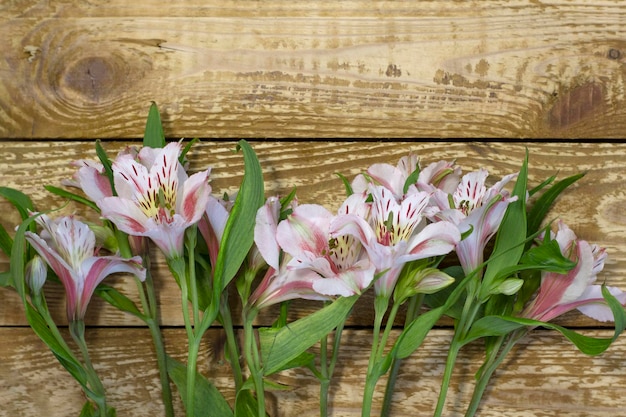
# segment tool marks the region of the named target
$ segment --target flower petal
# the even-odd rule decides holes
[[[96,202],[101,211],[102,216],[110,220],[122,231],[130,235],[139,236],[146,236],[148,219],[145,213],[132,201],[124,198],[116,197],[108,197]]]

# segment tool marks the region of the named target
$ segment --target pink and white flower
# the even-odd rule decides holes
[[[385,163],[379,163],[371,165],[367,171],[367,177],[364,175],[357,175],[352,184],[353,191],[356,193],[367,192],[370,183],[377,185],[381,185],[391,191],[396,198],[401,198],[405,193],[405,185],[409,178],[419,168],[419,162],[417,156],[412,153],[401,158],[395,166]],[[420,170],[415,182],[408,185],[413,191],[417,190],[430,192],[437,188],[451,193],[457,185],[460,179],[461,169],[452,162],[441,161],[429,164],[426,168]]]
[[[470,235],[458,243],[456,250],[461,266],[467,275],[483,263],[485,246],[498,230],[508,206],[511,202],[516,201],[517,197],[511,197],[503,187],[518,175],[512,174],[506,176],[489,189],[485,184],[488,174],[486,170],[482,169],[478,171],[469,173],[463,176],[461,182],[451,195],[441,190],[434,190],[433,199],[436,206],[427,210],[428,217],[435,221],[444,220],[456,224],[463,235],[471,230]]]
[[[110,220],[121,230],[129,235],[150,237],[168,258],[180,257],[183,252],[183,243],[185,230],[198,222],[204,213],[209,200],[211,188],[208,182],[209,170],[204,171],[188,176],[178,159],[181,151],[181,143],[170,143],[163,148],[153,148],[145,147],[141,149],[136,159],[131,155],[120,155],[113,163],[114,184],[118,196],[106,197],[96,202],[101,210],[102,216]]]
[[[299,205],[284,221],[278,222],[278,214],[281,206],[277,200],[269,200],[267,204],[258,211],[255,233],[255,243],[270,267],[268,273],[254,293],[252,298],[258,307],[264,306],[294,298],[326,300],[336,296],[348,296],[359,294],[369,286],[374,276],[374,269],[360,243],[348,235],[331,236],[330,227],[334,215],[323,207],[315,204]],[[345,202],[339,211],[348,212],[363,206],[356,201],[365,197],[354,195]]]
[[[599,321],[613,321],[613,315],[601,294],[601,285],[594,284],[598,273],[602,271],[607,255],[604,249],[577,238],[573,231],[562,222],[558,222],[558,229],[554,238],[558,243],[562,253],[570,260],[577,262],[576,266],[565,274],[559,274],[552,272],[543,272],[541,284],[536,296],[528,305],[521,314],[521,316],[546,322],[567,312],[576,309],[588,316]],[[610,293],[618,299],[621,304],[626,304],[626,294],[616,287],[607,287]]]
[[[459,229],[453,224],[445,221],[425,225],[423,213],[429,202],[432,194],[415,190],[399,200],[392,191],[383,186],[369,184],[369,190],[373,200],[369,219],[353,214],[339,215],[333,222],[331,229],[333,235],[350,234],[362,243],[377,271],[384,273],[375,283],[376,295],[390,296],[405,263],[412,261],[446,254],[453,250],[460,239]]]
[[[125,259],[118,256],[97,256],[95,235],[88,226],[72,217],[62,217],[53,221],[45,215],[40,215],[36,221],[45,229],[40,236],[31,232],[26,232],[26,238],[29,242],[57,275],[64,286],[67,298],[66,307],[69,322],[83,319],[89,302],[97,285],[109,275],[120,272],[133,274],[143,282],[146,273],[140,257]]]

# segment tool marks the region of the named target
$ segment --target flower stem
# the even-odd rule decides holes
[[[372,346],[368,366],[364,390],[362,409],[362,417],[370,417],[375,387],[380,376],[376,366],[378,362],[378,354],[385,347],[381,347],[380,332],[384,315],[387,310],[389,302],[389,297],[381,296],[376,296],[374,304],[375,306],[375,317],[373,329]]]
[[[393,358],[393,362],[390,371],[385,391],[380,417],[387,417],[391,410],[393,395],[395,389],[395,385],[402,360],[399,358]],[[410,298],[405,319],[404,327],[406,328],[410,323],[418,317],[424,298],[424,294],[418,294]]]
[[[503,345],[505,338],[500,336],[497,342],[497,347],[493,352],[494,354],[487,358],[484,367],[480,376],[476,383],[469,406],[465,414],[465,417],[473,417],[475,414],[479,406],[485,390],[493,374],[511,350],[526,332],[525,330],[521,332],[515,332],[506,340],[506,344]]]
[[[244,312],[244,324],[245,354],[254,384],[256,393],[258,417],[265,417],[265,402],[263,376],[260,366],[260,360],[254,334],[253,321],[256,314],[256,310],[252,310],[248,314]]]
[[[458,354],[464,343],[465,338],[481,306],[476,297],[479,287],[479,280],[470,281],[464,306],[463,311],[458,321],[449,349],[441,386],[435,412],[433,417],[438,417],[442,414],[452,374],[453,369],[455,365]]]
[[[145,321],[151,334],[155,350],[161,386],[161,395],[165,410],[166,417],[174,417],[174,413],[171,389],[167,370],[166,353],[159,323],[157,303],[153,280],[150,271],[150,259],[146,256],[143,260],[146,271],[146,277],[144,283],[138,280],[136,280],[145,317]]]
[[[243,378],[241,366],[239,358],[240,358],[239,346],[235,335],[230,306],[229,307],[228,291],[226,290],[222,293],[220,307],[220,314],[223,328],[226,334],[227,346],[229,353],[231,366],[233,370],[233,374],[235,383],[235,392],[239,392],[243,383]]]
[[[76,320],[69,323],[70,333],[80,350],[83,357],[87,379],[91,389],[89,397],[96,403],[100,417],[107,417],[107,409],[105,392],[104,387],[95,370],[90,359],[84,336],[85,325],[83,320]]]
[[[189,291],[187,281],[187,275],[185,262],[183,258],[172,258],[167,260],[171,271],[176,276],[181,288],[181,301],[183,317],[188,340],[187,383],[187,388],[185,401],[187,417],[194,417],[194,403],[195,381],[197,353],[197,342],[193,324],[190,317],[188,305],[189,303]]]
[[[342,334],[343,329],[345,325],[345,319],[337,327],[335,331],[330,362],[328,360],[328,337],[326,336],[320,341],[320,364],[321,368],[320,391],[320,416],[324,417],[328,415],[328,396],[331,382],[338,357]]]

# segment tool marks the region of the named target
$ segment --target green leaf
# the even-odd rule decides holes
[[[247,142],[242,140],[238,146],[243,151],[245,170],[244,176],[234,204],[225,226],[215,267],[214,277],[215,281],[214,288],[214,299],[218,300],[222,291],[236,274],[247,255],[253,243],[256,212],[264,204],[264,187],[261,167],[255,153]]]
[[[134,302],[114,288],[106,285],[101,284],[96,287],[94,292],[100,297],[119,310],[129,313],[139,318],[144,321],[148,318],[139,310]]]
[[[254,417],[258,416],[258,404],[256,399],[250,390],[251,389],[242,389],[237,393],[235,404],[235,410],[234,417]]]
[[[87,390],[87,375],[81,364],[70,351],[57,340],[40,313],[33,308],[27,301],[25,307],[27,321],[35,333],[48,347],[63,367]]]
[[[567,188],[586,174],[581,173],[566,178],[558,182],[540,196],[533,205],[528,214],[528,226],[527,230],[529,235],[533,234],[538,231],[546,215],[557,197]]]
[[[476,275],[472,272],[462,279],[449,295],[444,304],[430,310],[420,315],[407,326],[404,329],[394,344],[391,354],[396,358],[402,359],[411,355],[422,343],[428,333],[436,323],[443,315],[448,313],[452,307],[456,305],[460,298],[466,291],[466,286]],[[451,269],[450,272],[455,273]]]
[[[92,201],[84,197],[79,195],[57,187],[49,185],[43,187],[48,191],[63,198],[66,198],[85,205],[89,207],[99,213],[100,211],[99,207]]]
[[[183,148],[179,157],[179,161],[183,166],[186,162],[186,157],[187,153],[191,150],[191,148],[195,143],[199,142],[199,138],[194,138],[186,144],[184,148]]]
[[[503,269],[517,264],[524,251],[524,244],[526,240],[527,223],[526,222],[526,201],[528,169],[528,151],[527,151],[515,185],[512,194],[517,197],[517,200],[509,204],[499,229],[497,233],[494,248],[489,260],[483,279],[480,296],[481,299],[487,299],[492,288],[494,279],[499,275]]]
[[[113,194],[113,195],[117,195],[115,189],[113,173],[112,168],[112,164],[107,155],[106,152],[102,146],[100,140],[96,140],[95,147],[97,155],[104,168],[105,174],[109,180]]]
[[[491,336],[504,336],[516,330],[526,327],[536,327],[540,326],[558,331],[569,340],[582,352],[588,355],[597,355],[603,353],[617,338],[624,330],[626,326],[626,312],[617,299],[609,293],[605,286],[602,286],[602,293],[606,301],[613,313],[615,321],[615,330],[613,338],[596,338],[580,334],[572,330],[547,322],[523,318],[506,316],[486,316],[476,321],[473,325],[463,343],[468,343],[479,338]]]
[[[350,182],[343,174],[339,173],[335,173],[341,180],[344,186],[346,193],[346,194],[348,197],[350,196],[354,193]]]
[[[304,352],[328,334],[347,318],[358,296],[337,298],[333,303],[310,315],[297,320],[283,327],[277,329],[271,328],[259,328],[259,334],[263,365],[263,374],[267,376],[277,372],[296,359]]]
[[[216,387],[201,374],[197,372],[196,377],[194,401],[194,414],[199,417],[208,417],[217,416],[232,417],[233,413],[228,403]],[[185,403],[187,396],[186,376],[187,370],[186,366],[167,355],[167,367],[169,376],[176,386],[182,399],[186,409],[189,409],[189,405]]]
[[[29,211],[33,212],[36,211],[33,203],[31,199],[25,194],[18,190],[7,187],[0,187],[0,196],[8,200],[18,211],[23,221],[30,216]]]
[[[7,271],[8,272],[4,272],[0,273],[0,287],[14,287],[11,274]]]
[[[403,193],[405,193],[406,194],[410,186],[417,183],[421,170],[419,163],[416,168],[407,178],[403,186]]]
[[[161,148],[165,147],[165,137],[162,125],[161,117],[156,103],[152,102],[148,115],[143,140],[143,146],[154,148]]]
[[[1,250],[6,254],[4,255],[10,256],[11,250],[13,244],[13,240],[12,239],[4,227],[0,224],[0,250]]]
[[[79,416],[80,417],[98,417],[98,412],[96,408],[92,402],[88,401],[87,401],[83,407]]]
[[[528,192],[531,197],[553,182],[556,178],[556,176],[553,176],[549,177],[540,184],[537,186],[533,188]]]

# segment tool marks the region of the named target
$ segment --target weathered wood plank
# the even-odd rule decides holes
[[[622,185],[626,179],[623,160],[626,156],[626,144],[482,143],[313,142],[283,142],[261,141],[252,143],[264,169],[267,193],[287,193],[292,186],[297,186],[300,202],[315,202],[336,210],[344,194],[343,186],[333,173],[339,171],[351,176],[376,162],[394,163],[411,149],[420,155],[424,164],[442,159],[456,159],[466,172],[484,165],[496,179],[505,174],[517,171],[527,146],[530,153],[530,183],[537,184],[548,176],[558,173],[560,179],[584,170],[588,174],[564,194],[556,204],[550,216],[561,216],[581,237],[608,248],[609,259],[600,279],[626,289],[626,220],[622,208],[626,203]],[[3,185],[17,188],[30,195],[40,209],[60,208],[65,202],[50,196],[42,187],[46,184],[59,185],[61,180],[70,177],[74,171],[68,162],[78,158],[96,158],[92,142],[33,142],[0,142],[0,176]],[[190,156],[193,171],[212,166],[212,190],[218,195],[233,189],[241,181],[242,157],[231,152],[235,143],[207,142],[198,144]],[[182,325],[179,291],[161,257],[157,257],[154,265],[164,325]],[[99,300],[93,300],[86,322],[97,325],[141,325],[139,321],[108,306]],[[24,325],[25,321],[18,297],[8,290],[0,289],[0,325]],[[60,287],[51,284],[47,290],[51,307],[60,323],[64,321],[64,298]],[[18,224],[18,216],[6,201],[0,200],[0,221],[9,231]],[[359,304],[354,323],[368,325],[373,323],[370,298]],[[132,297],[137,293],[134,282],[121,278],[112,278],[109,282]],[[293,318],[317,308],[316,303],[295,303]],[[565,321],[571,325],[596,325],[574,314]],[[103,144],[113,153],[130,142],[108,142]],[[75,212],[95,217],[76,205],[70,205],[63,213]],[[270,324],[274,318],[273,312],[261,318],[261,323]],[[7,258],[1,257],[0,270],[8,269]]]
[[[485,417],[516,416],[524,417],[547,416],[561,417],[622,415],[626,413],[622,392],[626,369],[622,366],[626,348],[625,339],[620,339],[601,357],[585,357],[553,332],[537,331],[522,341],[495,377],[493,388],[487,391],[480,415]],[[17,417],[39,415],[54,417],[77,415],[84,400],[77,385],[28,328],[0,329],[0,340],[4,341],[0,354],[0,401],[3,414]],[[145,329],[98,329],[88,329],[87,336],[94,363],[103,381],[112,405],[116,407],[120,416],[162,415],[158,379],[148,333]],[[404,362],[399,376],[393,411],[394,416],[430,415],[434,409],[450,335],[447,330],[434,330],[421,349]],[[360,404],[371,336],[367,330],[348,330],[345,334],[334,383],[331,390],[331,416],[360,416]],[[269,403],[273,417],[317,416],[318,383],[309,371],[293,370],[276,376],[275,380],[293,387],[289,391],[269,393]],[[450,391],[445,416],[460,416],[471,392],[474,372],[480,361],[480,347],[472,345],[461,354]],[[230,380],[230,369],[224,358],[218,330],[210,330],[201,351],[200,370],[213,381],[232,404],[234,394]],[[184,360],[186,354],[184,330],[165,330],[167,348],[175,357]],[[375,414],[379,408],[384,386],[380,383],[375,398]],[[607,332],[589,334],[608,336]],[[179,400],[176,408],[181,411]]]
[[[515,1],[465,2],[451,1],[344,2],[266,1],[259,3],[214,0],[167,4],[151,0],[132,5],[122,0],[89,3],[66,0],[54,2],[8,0],[0,8],[0,55],[0,138],[125,138],[141,136],[149,101],[157,101],[163,109],[166,132],[179,136],[226,137],[500,137],[623,138],[626,130],[624,21],[626,14],[621,1]]]

